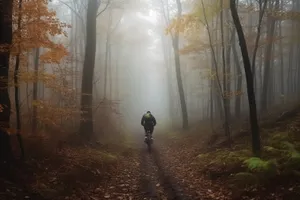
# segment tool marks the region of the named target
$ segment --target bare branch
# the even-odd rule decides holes
[[[76,10],[66,3],[60,0],[58,0],[59,2],[66,6],[74,13],[75,13],[76,16],[83,22],[84,21],[82,17],[81,15],[80,17],[80,15]]]
[[[103,7],[103,10],[98,13],[96,17],[100,16],[108,7],[111,2],[111,0],[108,0],[107,4],[106,5],[104,9]]]
[[[121,16],[119,20],[116,24],[115,27],[114,26],[110,33],[111,34],[116,30],[122,19],[122,18]]]
[[[163,1],[164,0],[160,0],[162,8],[163,15],[165,20],[166,25],[169,25],[170,21],[170,16],[169,5],[169,1],[167,0],[166,5],[166,11],[165,9],[165,5]],[[174,38],[174,35],[173,34],[171,30],[170,35],[173,41]]]

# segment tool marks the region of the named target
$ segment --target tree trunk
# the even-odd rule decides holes
[[[267,27],[267,36],[266,34],[267,45],[265,51],[265,61],[264,70],[263,87],[261,97],[261,113],[265,112],[267,110],[267,106],[269,101],[268,96],[268,91],[270,83],[271,58],[272,54],[273,43],[275,28],[275,19],[272,18],[272,16],[269,16],[267,22],[268,20]],[[277,0],[276,2],[275,9],[278,9],[279,7],[279,1]]]
[[[18,49],[18,53],[16,57],[15,69],[14,74],[15,93],[15,98],[16,116],[17,134],[18,141],[20,146],[21,153],[21,157],[23,160],[24,156],[24,151],[22,138],[20,132],[21,128],[20,111],[20,107],[19,92],[20,94],[19,87],[19,81],[18,77],[19,75],[20,57],[20,44],[19,42]],[[21,16],[22,4],[22,0],[19,0],[19,5],[18,12],[19,10],[18,17],[18,24],[17,26],[18,36],[21,40],[21,29],[20,31],[21,25],[21,20],[22,14]]]
[[[93,135],[93,123],[92,102],[94,70],[95,61],[96,45],[96,19],[98,7],[97,1],[93,0],[89,0],[88,3],[87,14],[86,37],[85,55],[82,75],[81,98],[81,119],[79,131],[81,136],[88,140],[90,140]]]
[[[230,0],[230,7],[232,16],[235,26],[239,40],[240,47],[243,59],[244,64],[245,76],[246,76],[247,88],[249,107],[250,113],[250,119],[252,135],[252,150],[254,155],[256,156],[260,156],[261,152],[260,136],[258,123],[257,116],[256,103],[254,89],[253,80],[253,76],[251,70],[251,65],[248,52],[245,38],[242,26],[241,25],[236,6],[236,1],[234,0]]]
[[[13,4],[12,0],[8,0],[0,2],[0,11],[1,9],[0,16],[0,43],[2,50],[0,53],[0,75],[1,79],[0,84],[0,103],[1,107],[0,118],[0,167],[5,162],[11,161],[12,157],[12,154],[10,142],[10,139],[7,128],[8,130],[10,127],[10,120],[11,106],[8,89],[8,80],[9,62],[10,52],[9,48],[12,43],[12,12]],[[2,174],[4,172],[3,169],[0,169]]]
[[[183,86],[182,80],[181,69],[180,61],[179,48],[179,33],[177,29],[176,31],[173,38],[172,37],[172,41],[174,52],[175,64],[176,70],[176,74],[178,87],[178,91],[180,99],[182,115],[182,125],[183,129],[188,129],[188,116],[186,103]],[[181,1],[180,0],[176,0],[177,6],[177,17],[178,19],[181,17],[182,9]]]
[[[33,84],[33,101],[37,101],[38,97],[38,72],[39,64],[40,48],[37,48],[36,51],[34,66],[34,78],[35,80]],[[37,130],[37,107],[34,102],[32,109],[33,107],[32,116],[32,133],[35,134],[36,134]]]
[[[237,79],[236,91],[239,92],[243,91],[242,90],[242,86],[243,76],[241,68],[237,51],[236,46],[236,36],[235,38],[236,33],[235,31],[233,32],[234,38],[232,44],[233,59],[234,59],[236,69]],[[241,114],[241,95],[237,95],[235,101],[235,116],[237,119],[240,118]]]
[[[257,52],[259,45],[260,38],[261,34],[261,26],[264,14],[266,9],[267,3],[268,0],[260,0],[259,3],[259,16],[257,28],[257,34],[256,36],[254,48],[252,58],[252,71],[254,80],[255,92],[257,87],[256,82],[256,58]],[[252,22],[249,26],[251,27],[252,26]]]
[[[108,98],[107,97],[107,84],[108,80],[107,82],[108,76],[108,67],[110,67],[112,66],[109,66],[109,62],[110,46],[110,34],[111,30],[112,16],[112,11],[110,8],[109,15],[108,24],[107,28],[106,41],[105,58],[105,63],[104,80],[104,99]]]
[[[162,42],[163,54],[164,58],[164,62],[166,69],[167,72],[166,73],[167,76],[166,81],[168,93],[168,111],[169,121],[168,121],[170,124],[172,128],[173,126],[173,115],[174,117],[173,111],[172,90],[173,89],[172,84],[172,75],[170,53],[170,46],[171,48],[168,38],[167,40],[163,34],[161,37]]]
[[[220,1],[220,6],[222,10],[221,12],[220,19],[221,37],[221,41],[222,57],[223,75],[223,93],[222,98],[223,102],[224,114],[224,124],[223,126],[225,131],[225,135],[228,139],[230,142],[230,137],[229,118],[229,100],[230,96],[226,94],[230,91],[227,90],[227,78],[226,61],[225,50],[224,31],[224,18],[223,1]]]

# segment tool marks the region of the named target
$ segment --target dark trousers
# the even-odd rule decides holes
[[[154,126],[152,125],[147,125],[149,126],[145,125],[144,127],[145,133],[146,134],[148,130],[150,131],[151,135],[152,135],[154,128]]]

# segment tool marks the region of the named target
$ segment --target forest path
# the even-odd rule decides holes
[[[101,185],[93,193],[89,195],[91,199],[95,200],[102,199],[109,199],[114,200],[118,199],[129,200],[191,200],[195,198],[189,198],[183,194],[182,190],[178,187],[177,183],[173,180],[172,176],[162,164],[159,151],[160,151],[160,142],[154,141],[153,147],[151,152],[148,152],[147,146],[143,141],[143,136],[137,136],[133,145],[134,153],[127,156],[127,160],[119,167],[119,171],[114,175],[110,179],[105,186]]]
[[[140,191],[144,191],[143,192],[144,199],[159,199],[164,200],[162,199],[171,200],[187,200],[190,198],[185,197],[175,181],[172,178],[172,176],[162,164],[159,151],[160,151],[160,143],[155,141],[154,142],[151,153],[148,151],[145,144],[140,149],[140,160],[139,158],[140,164]]]

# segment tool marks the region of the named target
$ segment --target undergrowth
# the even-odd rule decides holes
[[[84,188],[93,190],[98,187],[101,182],[109,179],[114,173],[118,171],[125,159],[124,158],[133,151],[132,149],[131,138],[127,135],[119,135],[118,139],[113,142],[109,140],[103,140],[92,145],[77,145],[69,144],[68,141],[63,141],[63,143],[57,142],[58,140],[35,138],[24,137],[25,151],[27,155],[24,168],[20,170],[23,175],[22,179],[26,180],[26,183],[31,190],[47,198],[52,199],[55,197],[64,196],[71,196],[82,191],[73,189],[75,188]]]
[[[300,128],[300,120],[289,122],[284,131],[271,131],[265,130],[262,136],[263,139],[262,158],[252,157],[250,147],[244,144],[244,140],[248,140],[251,138],[242,138],[243,141],[239,142],[232,149],[219,149],[206,153],[198,155],[195,160],[194,164],[198,166],[200,171],[205,172],[211,178],[217,178],[227,180],[229,186],[233,189],[239,188],[242,189],[249,188],[270,183],[274,178],[283,177],[300,176]]]

